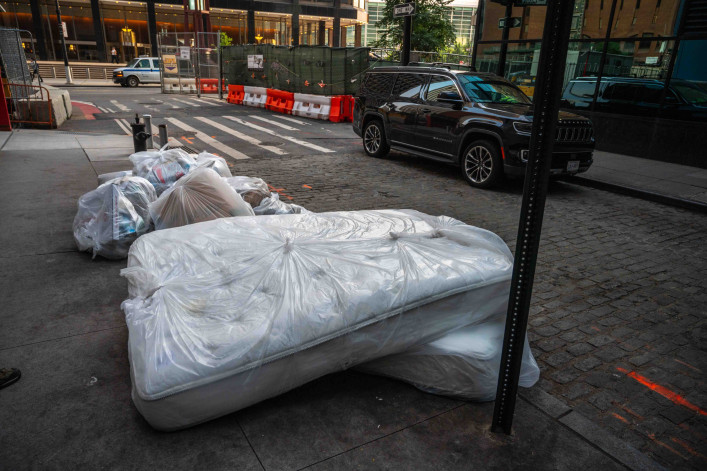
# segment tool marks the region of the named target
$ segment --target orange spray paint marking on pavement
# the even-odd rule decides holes
[[[302,186],[303,188],[312,189],[312,187],[308,185],[304,184]]]
[[[677,359],[675,359],[673,360],[698,372],[702,372],[699,368]]]
[[[611,415],[621,421],[626,424],[629,424],[629,422],[627,419],[620,415],[612,412]]]
[[[592,329],[598,332],[602,331],[598,328],[599,327],[594,326],[591,326]]]
[[[661,441],[656,439],[654,434],[648,434],[648,436],[653,442],[662,447],[663,447],[684,459],[687,460],[688,458],[677,450],[672,447],[669,445]]]
[[[684,449],[690,453],[695,456],[701,457],[703,459],[707,459],[707,457],[706,457],[697,451],[692,448],[689,444],[682,440],[674,437],[671,437],[671,441],[672,441],[683,447]]]
[[[285,193],[284,192],[284,188],[276,188],[269,184],[268,183],[268,187],[269,187],[271,191],[275,191],[276,192],[282,196],[286,197],[289,200],[293,200],[293,198]]]
[[[659,384],[653,382],[635,372],[630,372],[623,368],[618,367],[617,370],[625,374],[652,390],[660,394],[675,403],[683,406],[703,416],[707,416],[707,411],[691,403],[680,395]]]
[[[643,417],[639,414],[629,408],[625,406],[621,405],[620,407],[625,411],[631,415],[641,420],[643,420]]]

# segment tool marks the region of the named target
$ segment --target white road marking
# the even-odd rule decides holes
[[[186,131],[194,132],[196,137],[196,138],[229,156],[235,159],[249,159],[250,157],[222,143],[202,132],[175,118],[168,117],[166,120],[178,127]]]
[[[112,109],[107,107],[105,108],[109,111],[107,112],[114,113],[116,112]]]
[[[273,114],[272,116],[285,120],[298,124],[303,125],[311,125],[312,123],[305,122],[300,120],[288,117],[282,116],[278,114]]]
[[[123,111],[130,111],[130,108],[120,103],[116,100],[110,100],[110,102],[120,110]]]
[[[238,123],[252,128],[265,133],[278,137],[323,153],[332,153],[336,151],[329,149],[292,137],[278,134],[273,131],[242,120],[233,116],[222,116],[225,118],[234,121]]]
[[[192,100],[196,101],[199,103],[208,105],[213,106],[220,106],[220,104],[218,103],[214,103],[204,98],[192,98]]]
[[[269,123],[287,130],[290,130],[297,131],[298,129],[294,127],[280,123],[277,122],[257,115],[249,115],[249,117],[256,119],[258,119]]]
[[[97,106],[97,108],[101,110],[103,113],[107,113],[108,111],[107,109],[100,106]]]
[[[196,117],[195,119],[199,120],[216,128],[235,137],[274,153],[278,155],[285,155],[288,153],[280,148],[275,146],[263,145],[261,141],[251,136],[242,133],[205,117]]]
[[[118,119],[114,119],[114,120],[118,125],[127,135],[132,136],[132,133],[129,126],[127,126],[127,122],[125,125],[124,122],[125,120]]]
[[[182,100],[177,98],[173,98],[173,100],[190,106],[195,107],[199,107],[202,105],[192,103],[185,100]]]

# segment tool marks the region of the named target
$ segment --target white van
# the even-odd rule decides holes
[[[141,56],[130,61],[127,66],[114,69],[113,74],[113,82],[118,83],[122,86],[136,87],[141,83],[160,83],[160,59],[156,57],[143,57]]]

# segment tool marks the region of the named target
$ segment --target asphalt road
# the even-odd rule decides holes
[[[605,428],[608,432],[645,452],[670,469],[705,469],[707,465],[707,397],[704,374],[707,370],[707,309],[707,216],[675,208],[557,181],[550,186],[528,336],[542,372],[539,386]],[[435,215],[444,214],[497,233],[514,249],[522,189],[519,181],[508,182],[493,191],[469,188],[455,168],[396,153],[387,159],[367,158],[350,125],[311,120],[226,103],[209,96],[202,98],[160,94],[158,88],[114,88],[71,89],[71,99],[94,104],[98,109],[91,119],[71,119],[61,131],[125,134],[127,121],[136,114],[151,113],[154,125],[166,122],[173,138],[195,150],[208,150],[228,158],[234,174],[258,176],[272,184],[281,194],[313,211],[349,210],[379,208],[412,208]]]

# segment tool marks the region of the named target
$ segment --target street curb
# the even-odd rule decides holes
[[[628,443],[596,424],[568,406],[562,401],[536,386],[528,389],[520,389],[518,395],[527,402],[579,435],[589,443],[633,471],[667,471],[664,467]]]
[[[707,214],[707,204],[693,200],[667,195],[637,188],[629,186],[610,183],[585,177],[574,176],[572,177],[564,177],[559,180],[565,182],[612,192],[667,205],[702,213]]]

